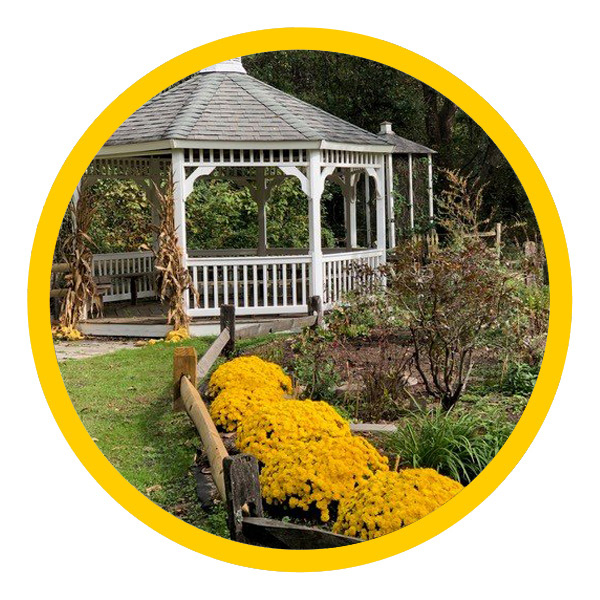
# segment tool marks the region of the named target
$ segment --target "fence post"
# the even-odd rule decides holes
[[[232,355],[235,349],[235,338],[236,334],[235,327],[235,306],[228,304],[221,305],[220,320],[220,328],[222,332],[225,328],[229,329],[230,338],[224,348],[224,353],[228,356]]]
[[[501,240],[502,224],[503,223],[500,222],[496,223],[496,247],[498,258],[499,261],[501,257]]]
[[[191,347],[176,347],[174,352],[173,375],[173,410],[177,412],[184,410],[184,405],[181,397],[180,384],[182,376],[186,376],[194,387],[196,387],[197,381],[196,375],[198,358],[195,348]]]
[[[317,320],[316,318],[315,327],[321,327],[323,324],[323,309],[321,296],[316,295],[310,297],[308,305],[309,308],[308,313],[310,317],[316,314]]]

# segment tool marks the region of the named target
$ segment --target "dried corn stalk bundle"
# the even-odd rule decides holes
[[[82,180],[78,202],[71,201],[68,210],[71,226],[71,230],[65,237],[61,249],[63,260],[68,266],[68,271],[64,278],[64,285],[67,291],[63,301],[59,320],[61,327],[67,330],[73,330],[82,318],[86,317],[88,312],[92,315],[102,313],[102,301],[97,292],[97,287],[94,279],[92,262],[93,258],[92,248],[93,242],[88,234],[94,213],[94,196],[86,182]]]
[[[159,202],[160,216],[160,225],[157,229],[158,237],[157,249],[155,253],[155,267],[157,271],[157,291],[161,302],[168,301],[169,309],[167,316],[168,323],[172,324],[174,330],[187,329],[190,320],[184,308],[184,295],[186,290],[191,290],[196,297],[197,293],[194,287],[188,270],[184,267],[182,251],[178,244],[177,232],[174,216],[174,194],[172,177],[170,175],[164,191],[155,184],[156,195]]]

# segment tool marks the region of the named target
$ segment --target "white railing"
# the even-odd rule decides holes
[[[360,289],[364,289],[372,284],[373,272],[382,264],[383,250],[375,249],[352,251],[324,255],[324,296],[323,300],[325,307],[329,308],[336,302],[340,301],[346,293]]]
[[[306,312],[308,304],[310,273],[310,256],[238,256],[236,257],[218,257],[188,258],[188,265],[194,286],[198,293],[198,298],[190,294],[190,316],[215,316],[219,314],[221,304],[233,304],[236,308],[236,315],[256,315]]]
[[[137,293],[138,298],[151,297],[155,296],[154,286],[152,273],[154,269],[154,254],[148,250],[143,252],[134,252],[103,254],[94,254],[93,259],[93,275],[98,278],[110,278],[111,287],[103,297],[104,302],[127,300],[131,298],[131,279],[126,276],[130,274],[148,274],[136,277]]]

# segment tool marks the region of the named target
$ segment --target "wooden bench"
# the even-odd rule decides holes
[[[156,275],[156,271],[142,271],[138,272],[134,272],[128,273],[116,274],[109,276],[109,278],[128,279],[130,284],[131,305],[135,306],[137,304],[138,292],[138,280],[142,278],[150,277],[154,278]]]

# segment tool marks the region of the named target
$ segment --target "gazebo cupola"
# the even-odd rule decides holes
[[[112,177],[160,183],[167,168],[172,170],[174,185],[175,218],[184,259],[199,293],[200,302],[187,298],[190,316],[212,316],[218,314],[220,303],[234,303],[239,315],[297,313],[306,311],[309,296],[322,296],[325,307],[329,307],[356,284],[352,269],[359,263],[376,267],[386,261],[387,228],[393,237],[393,205],[391,171],[386,183],[386,165],[390,166],[395,144],[302,101],[248,75],[240,58],[234,58],[202,70],[160,93],[131,115],[111,136],[90,166],[87,174],[93,178]],[[187,247],[185,202],[199,177],[210,178],[216,172],[248,187],[258,206],[259,239],[257,248],[239,251],[190,252]],[[267,243],[267,206],[271,190],[287,177],[296,177],[308,199],[309,223],[309,247],[305,249],[269,249]],[[340,185],[345,201],[346,249],[324,250],[321,245],[321,198],[327,178]],[[373,182],[376,220],[374,247],[357,248],[357,193],[361,179],[363,183]]]

